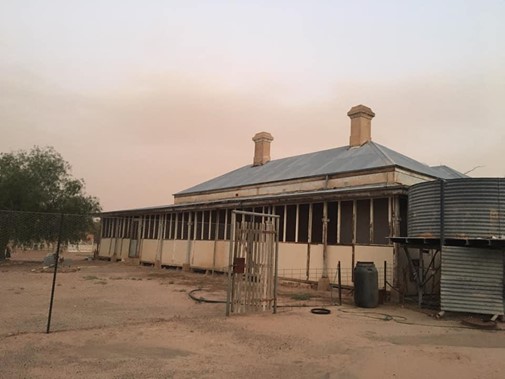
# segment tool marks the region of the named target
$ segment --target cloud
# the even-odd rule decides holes
[[[384,82],[335,81],[329,94],[323,90],[318,97],[300,95],[301,90],[288,83],[259,78],[256,86],[235,86],[224,78],[204,78],[174,73],[134,78],[113,89],[75,93],[27,72],[0,70],[0,130],[3,137],[0,141],[0,150],[5,151],[39,145],[52,145],[73,165],[75,175],[85,179],[89,193],[99,196],[106,210],[173,203],[171,194],[252,162],[253,150],[252,136],[261,130],[273,133],[272,158],[277,158],[344,145],[348,143],[349,121],[346,114],[351,106],[361,103],[371,106],[377,115],[373,122],[373,139],[378,142],[428,164],[448,164],[460,170],[468,170],[477,165],[484,165],[485,169],[476,170],[475,174],[504,175],[499,153],[504,140],[499,103],[503,102],[504,94],[498,75],[496,81],[475,77],[430,76]]]

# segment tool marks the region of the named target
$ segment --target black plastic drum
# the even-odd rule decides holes
[[[370,308],[378,307],[379,298],[378,283],[378,272],[373,262],[357,262],[354,272],[354,297],[355,305],[359,307]]]

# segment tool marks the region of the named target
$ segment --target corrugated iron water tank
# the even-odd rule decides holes
[[[463,178],[461,179],[451,179],[443,182],[439,181],[422,182],[409,188],[408,213],[408,237],[440,238],[441,205],[443,200],[444,238],[505,238],[505,178]]]
[[[440,226],[440,193],[441,185],[439,181],[430,181],[411,186],[409,189],[408,204],[408,237],[431,237],[435,238],[439,236]]]

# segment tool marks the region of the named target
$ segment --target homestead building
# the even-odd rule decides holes
[[[387,262],[386,274],[390,282],[396,281],[395,269],[397,248],[387,237],[394,236],[405,236],[407,231],[407,190],[410,185],[425,181],[466,177],[447,166],[430,167],[373,141],[371,124],[375,114],[370,108],[358,104],[346,114],[351,118],[349,145],[275,160],[270,160],[270,149],[273,138],[267,131],[254,135],[254,155],[251,164],[176,193],[173,205],[108,212],[103,212],[102,233],[98,256],[112,260],[123,259],[141,263],[220,271],[227,271],[232,210],[246,210],[279,215],[279,277],[315,281],[325,277],[333,281],[337,264],[341,262],[344,284],[352,284],[351,273],[356,261],[374,261],[380,272]]]

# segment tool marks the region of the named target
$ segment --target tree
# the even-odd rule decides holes
[[[36,146],[30,150],[7,153],[0,153],[0,252],[3,252],[9,241],[17,243],[24,243],[44,241],[55,241],[60,231],[61,214],[64,214],[63,235],[64,241],[75,241],[81,239],[92,227],[93,222],[92,215],[98,213],[101,209],[98,199],[85,194],[85,184],[83,180],[73,178],[70,172],[72,168],[55,149],[51,147],[41,148]]]

